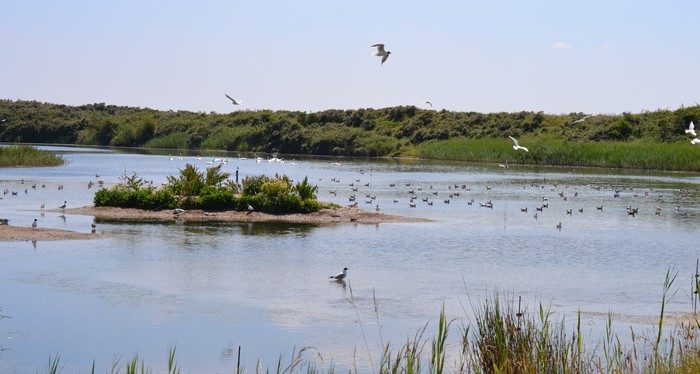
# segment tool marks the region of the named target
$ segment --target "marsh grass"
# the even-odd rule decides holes
[[[64,161],[61,156],[51,152],[37,149],[31,146],[17,145],[19,146],[14,146],[0,147],[0,167],[33,167],[54,166],[63,165]]]
[[[669,269],[665,276],[657,327],[639,335],[630,327],[630,340],[614,332],[613,313],[608,313],[604,336],[598,340],[585,337],[582,332],[581,313],[577,313],[576,321],[570,327],[564,317],[558,318],[550,306],[540,303],[531,311],[527,305],[521,307],[520,298],[516,303],[513,296],[496,292],[487,300],[468,300],[472,310],[464,313],[471,316],[463,326],[455,327],[455,320],[448,320],[443,309],[438,317],[436,333],[432,338],[426,334],[431,324],[427,323],[397,348],[383,341],[377,299],[373,297],[374,310],[381,342],[381,352],[373,352],[368,343],[369,332],[364,330],[358,303],[351,290],[349,303],[357,311],[357,322],[362,330],[366,354],[355,350],[355,362],[352,367],[344,370],[352,373],[367,372],[386,374],[407,373],[472,373],[476,374],[555,373],[700,373],[700,322],[681,323],[668,331],[666,320],[666,307],[674,295],[673,286],[677,273]],[[265,369],[262,360],[258,360],[254,373],[333,373],[337,370],[332,363],[326,364],[317,348],[305,347],[298,351],[294,350],[289,360],[281,355],[271,368]],[[119,357],[114,360],[111,373],[145,374],[153,372],[137,354],[131,360],[123,361]],[[167,374],[181,373],[175,359],[175,347],[168,350]],[[62,369],[60,356],[49,357],[46,373],[60,373]],[[230,369],[235,373],[245,373],[244,366]],[[369,367],[358,368],[357,360],[369,363]],[[381,357],[377,363],[372,356],[378,353]],[[630,341],[631,346],[624,345],[621,341]],[[455,339],[448,339],[456,330]]]
[[[700,171],[700,165],[697,161],[700,157],[700,147],[694,146],[688,142],[676,143],[666,143],[645,141],[621,142],[570,142],[540,137],[522,137],[520,144],[529,148],[529,152],[517,151],[513,150],[512,143],[509,138],[499,139],[490,138],[474,139],[452,139],[425,143],[420,147],[419,156],[423,158],[477,162],[507,162],[511,164],[530,164],[560,166],[575,166],[636,169],[645,170],[677,170]]]

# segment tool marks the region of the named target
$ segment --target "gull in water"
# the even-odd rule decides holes
[[[697,135],[694,128],[694,124],[693,121],[691,121],[687,130],[685,130],[685,133],[690,134],[697,137]]]
[[[430,105],[430,107],[434,107],[433,106],[431,102],[426,100],[427,101],[423,101],[423,103]]]
[[[231,99],[232,104],[235,105],[241,105],[242,101],[243,100],[238,100],[238,101],[234,99],[227,94],[224,95],[227,97],[230,101]]]
[[[347,276],[347,272],[348,268],[346,267],[342,269],[344,270],[343,271],[335,275],[328,277],[334,280],[344,280]]]
[[[384,48],[384,44],[376,44],[372,45],[372,47],[376,47],[377,49],[378,50],[371,55],[382,57],[381,62],[382,65],[387,59],[391,53],[391,52],[385,50]]]
[[[525,147],[520,146],[518,142],[518,140],[511,136],[508,137],[514,142],[514,143],[513,147],[516,151],[520,149],[524,150],[525,152],[529,152],[529,150]]]

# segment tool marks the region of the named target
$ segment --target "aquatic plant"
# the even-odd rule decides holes
[[[56,166],[64,164],[63,158],[59,155],[55,153],[38,149],[32,146],[20,145],[11,145],[13,146],[0,147],[0,167],[29,167],[52,166]]]

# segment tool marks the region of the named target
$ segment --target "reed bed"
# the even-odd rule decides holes
[[[700,171],[700,165],[696,162],[700,154],[700,148],[687,142],[677,143],[667,143],[638,141],[634,142],[567,142],[539,137],[525,137],[519,140],[521,145],[528,147],[529,152],[512,150],[512,143],[509,138],[501,139],[488,138],[476,139],[452,139],[427,143],[421,146],[419,156],[423,158],[477,162],[508,162],[512,164],[530,164],[560,166],[575,166],[636,169],[645,170],[675,170]]]
[[[64,165],[64,160],[60,155],[47,151],[39,150],[31,146],[22,145],[13,146],[0,147],[0,167],[34,167],[53,166]]]

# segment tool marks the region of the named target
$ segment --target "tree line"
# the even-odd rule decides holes
[[[505,138],[509,135],[550,138],[568,142],[626,142],[640,140],[654,142],[678,142],[689,137],[684,131],[692,120],[697,123],[700,116],[700,106],[682,107],[678,109],[616,114],[587,114],[583,113],[551,114],[531,111],[490,113],[437,111],[410,106],[401,106],[375,109],[329,110],[314,112],[258,110],[254,111],[237,111],[225,114],[183,111],[162,111],[145,108],[117,106],[100,103],[76,106],[17,100],[0,100],[0,142],[69,144],[180,149],[208,149],[245,152],[259,152],[293,154],[363,156],[399,156],[416,154],[416,149],[431,141],[453,139]]]

